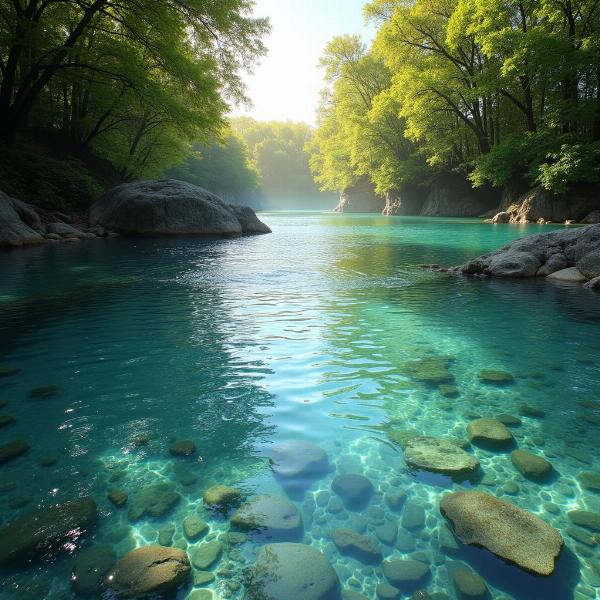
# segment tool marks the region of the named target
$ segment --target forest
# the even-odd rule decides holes
[[[595,0],[412,0],[373,0],[365,5],[364,15],[377,26],[377,34],[369,47],[356,35],[337,36],[328,44],[321,61],[328,85],[320,107],[316,134],[310,144],[311,166],[322,189],[343,189],[368,175],[381,195],[406,183],[424,183],[440,170],[467,174],[474,187],[488,183],[500,188],[516,177],[558,193],[575,184],[597,182],[600,175],[600,3]]]

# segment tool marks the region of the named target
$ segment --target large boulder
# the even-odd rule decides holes
[[[553,573],[556,561],[561,551],[564,542],[558,531],[534,515],[512,504],[502,501],[495,497],[485,493],[476,491],[462,491],[445,495],[440,502],[440,511],[450,522],[456,535],[463,543],[483,547],[509,563],[514,563],[526,571],[536,574],[547,576]]]
[[[278,543],[264,545],[259,552],[256,563],[249,572],[246,584],[246,597],[251,600],[338,600],[340,593],[338,576],[325,556],[317,549],[304,544],[292,543]]]
[[[600,276],[600,247],[599,249],[591,252],[583,256],[577,263],[577,270],[587,279],[591,279]]]
[[[480,418],[470,422],[467,427],[467,433],[470,442],[485,448],[504,448],[512,445],[514,441],[512,434],[505,424],[498,420]]]
[[[409,440],[404,448],[404,459],[407,465],[414,468],[457,476],[467,476],[473,474],[479,467],[479,460],[458,446],[455,441],[440,438],[420,436]]]
[[[592,273],[597,261],[597,253],[600,249],[600,223],[579,228],[565,229],[543,234],[530,235],[516,240],[493,252],[485,254],[471,260],[456,270],[468,274],[477,274],[498,277],[522,277],[547,276],[560,270],[581,265],[586,273]]]
[[[172,487],[167,483],[159,483],[143,488],[134,494],[129,506],[128,517],[131,521],[136,521],[144,517],[159,518],[170,512],[180,500],[180,494],[174,491]]]
[[[42,228],[41,222],[39,216],[34,209],[25,203],[12,198],[0,191],[0,247],[16,247],[26,245],[44,243],[45,239],[40,232]]]
[[[303,527],[301,513],[295,505],[285,498],[270,494],[264,494],[253,498],[241,506],[231,518],[231,524],[232,528],[259,534],[267,538],[277,540],[294,541],[302,537]]]
[[[91,498],[86,497],[52,506],[48,508],[34,511],[27,514],[0,529],[0,564],[12,562],[24,562],[32,556],[63,549],[73,546],[81,539],[83,533],[94,525],[96,518],[96,504]]]
[[[271,449],[270,456],[271,467],[274,473],[282,477],[289,478],[318,476],[327,472],[329,468],[328,457],[324,450],[317,445],[309,442],[297,440],[288,440],[276,445]]]
[[[225,203],[217,196],[197,186],[177,180],[149,180],[123,184],[109,191],[90,208],[90,226],[101,226],[108,230],[127,235],[175,235],[179,234],[200,235],[219,235],[267,232],[268,228],[258,220],[251,209],[247,207],[233,207]]]
[[[335,477],[331,486],[332,490],[341,498],[348,509],[355,510],[359,510],[365,507],[368,503],[373,493],[373,486],[369,479],[359,474],[343,474]]]
[[[189,561],[185,552],[178,548],[169,548],[157,545],[151,545],[138,548],[129,552],[118,562],[108,578],[108,583],[118,598],[152,598],[161,597],[168,594],[174,594],[179,587],[186,582],[189,577],[191,569]]]
[[[381,549],[377,543],[372,537],[363,535],[358,533],[353,530],[345,528],[337,528],[332,531],[332,539],[341,554],[351,556],[365,564],[377,564],[381,562],[383,557]]]

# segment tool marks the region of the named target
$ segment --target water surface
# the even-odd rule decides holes
[[[271,445],[290,438],[315,442],[327,451],[334,470],[291,498],[304,513],[305,541],[326,552],[346,589],[356,589],[373,599],[383,571],[339,554],[331,541],[330,530],[357,522],[351,510],[333,514],[314,500],[320,491],[329,491],[334,475],[347,472],[363,473],[377,490],[365,512],[368,535],[383,520],[401,521],[402,511],[392,512],[382,496],[401,489],[426,511],[424,528],[400,533],[411,549],[382,545],[385,558],[415,557],[431,565],[427,591],[455,594],[446,569],[451,561],[462,561],[486,579],[492,598],[569,600],[599,597],[600,555],[595,542],[587,546],[567,534],[569,509],[600,510],[600,495],[582,489],[576,477],[582,471],[600,471],[598,410],[594,402],[600,399],[600,308],[598,296],[576,285],[536,281],[491,281],[429,272],[418,267],[419,263],[457,264],[520,236],[549,230],[549,226],[492,226],[472,220],[272,212],[261,215],[273,230],[273,235],[215,240],[182,238],[96,241],[40,247],[0,254],[0,364],[21,367],[19,375],[0,379],[0,400],[9,402],[0,412],[15,416],[16,424],[0,429],[0,443],[23,438],[32,446],[28,454],[0,467],[1,523],[6,523],[32,509],[90,494],[101,510],[97,528],[82,540],[83,546],[111,544],[119,556],[137,546],[156,542],[159,529],[174,524],[173,543],[194,551],[182,534],[182,519],[198,513],[210,523],[212,538],[227,530],[227,523],[203,513],[201,492],[216,482],[243,488],[245,492],[287,494],[269,470],[268,455]],[[444,522],[437,505],[442,494],[462,487],[444,477],[411,472],[403,462],[401,449],[386,436],[390,428],[464,438],[467,424],[474,416],[517,415],[523,402],[545,411],[544,418],[525,417],[513,432],[519,446],[547,457],[559,475],[544,485],[525,480],[513,467],[508,453],[471,448],[481,462],[484,477],[473,485],[534,512],[561,531],[567,543],[554,576],[546,579],[529,576],[478,549],[461,547],[450,552],[439,544]],[[42,559],[27,569],[3,570],[0,579],[0,598],[73,598],[69,580],[72,557]],[[105,495],[116,486],[131,495],[155,482],[169,483],[183,498],[167,516],[129,523],[126,509],[115,509]],[[249,542],[228,550],[215,567],[214,598],[242,598],[242,568],[253,561],[256,544]],[[449,357],[459,396],[446,399],[435,386],[422,385],[402,372],[406,362],[425,357]],[[477,373],[489,367],[513,373],[515,384],[500,388],[480,383]],[[169,457],[169,444],[182,438],[196,441],[200,457],[184,460]],[[56,385],[59,392],[41,401],[27,398],[31,388]],[[149,437],[147,446],[132,443],[139,434]],[[509,481],[518,484],[517,494],[505,494]]]

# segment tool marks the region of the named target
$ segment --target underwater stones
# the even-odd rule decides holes
[[[407,443],[404,449],[404,459],[407,465],[413,468],[459,476],[473,474],[479,467],[479,462],[477,458],[467,453],[452,441],[440,438],[422,436],[414,438]]]
[[[149,442],[149,437],[145,434],[138,434],[133,436],[132,441],[133,445],[138,446],[143,446],[148,444]]]
[[[56,464],[58,460],[56,457],[52,456],[43,456],[38,459],[38,464],[42,467],[48,467],[52,466]]]
[[[485,419],[481,418],[470,422],[467,427],[468,438],[470,442],[484,448],[504,448],[513,444],[513,440],[512,434],[502,422],[494,419]]]
[[[215,580],[215,574],[209,571],[194,570],[193,575],[193,585],[198,587],[207,585],[211,583]]]
[[[400,590],[397,588],[386,583],[379,583],[376,588],[376,595],[379,600],[394,600],[398,598],[400,594]]]
[[[133,496],[129,503],[128,517],[130,521],[136,521],[144,517],[149,517],[156,518],[166,515],[179,502],[180,498],[179,493],[175,492],[169,484],[165,483],[159,483],[143,488]]]
[[[173,537],[175,532],[175,527],[173,524],[169,523],[160,528],[158,532],[158,541],[159,545],[164,546],[171,546],[173,541]]]
[[[381,549],[373,538],[357,533],[351,529],[339,528],[332,531],[332,538],[335,545],[341,554],[353,557],[365,564],[377,564],[381,562],[383,558]]]
[[[212,566],[216,562],[220,559],[222,553],[223,547],[221,542],[217,540],[213,540],[211,541],[205,542],[195,547],[192,553],[191,560],[194,568],[201,570],[205,570]]]
[[[448,527],[442,525],[439,532],[438,537],[439,548],[443,552],[447,554],[451,554],[458,551],[460,547],[459,546],[453,534]]]
[[[457,600],[483,600],[487,598],[489,594],[487,586],[484,579],[470,569],[465,566],[460,565],[452,569],[452,581],[456,592]]]
[[[393,545],[396,538],[398,527],[396,521],[387,521],[383,524],[378,526],[374,529],[375,534],[379,540],[383,543],[387,545]]]
[[[507,385],[514,382],[514,378],[512,374],[506,371],[495,369],[484,369],[479,371],[478,376],[479,381],[486,384],[501,385]]]
[[[396,542],[396,546],[401,552],[405,553],[413,551],[415,549],[416,543],[414,536],[407,532],[403,530],[399,530],[397,535]]]
[[[495,420],[499,421],[508,427],[516,427],[521,426],[522,422],[519,418],[509,414],[501,413],[495,417]]]
[[[600,532],[600,513],[590,512],[592,511],[574,510],[568,513],[569,520],[576,525],[589,529],[596,532]]]
[[[392,491],[394,492],[389,492],[384,495],[384,499],[386,503],[391,510],[396,511],[400,510],[404,504],[407,498],[406,492],[400,491]]]
[[[520,473],[525,477],[529,479],[536,480],[544,479],[552,472],[553,468],[551,463],[545,459],[541,457],[524,450],[514,450],[511,454],[511,462]]]
[[[117,557],[115,551],[109,546],[93,546],[80,552],[76,557],[73,563],[71,578],[71,584],[74,590],[78,594],[87,596],[96,594],[101,590],[104,577],[115,564]]]
[[[421,586],[426,580],[430,573],[429,567],[423,562],[411,559],[391,559],[383,562],[383,572],[387,580],[394,586],[404,592],[413,590]]]
[[[241,506],[231,518],[230,522],[232,527],[239,530],[258,533],[272,539],[289,540],[295,540],[301,537],[303,529],[301,513],[295,505],[285,498],[270,494],[264,494],[253,498]]]
[[[329,468],[328,457],[324,450],[317,445],[312,443],[298,440],[288,440],[277,445],[272,448],[270,454],[270,461],[273,472],[277,475],[285,478],[308,477],[318,476],[327,472]]]
[[[0,378],[9,377],[19,373],[21,370],[20,368],[9,366],[0,366]]]
[[[404,364],[400,370],[402,374],[422,383],[437,386],[441,384],[449,384],[454,382],[454,376],[449,370],[449,366],[454,359],[447,357],[424,357]]]
[[[126,491],[119,489],[113,489],[108,492],[107,496],[111,503],[117,507],[121,507],[127,502],[128,498],[128,494]]]
[[[553,573],[556,560],[563,546],[563,539],[556,530],[534,515],[512,504],[508,503],[488,494],[476,491],[465,491],[444,495],[440,503],[440,510],[443,516],[449,520],[457,537],[464,543],[483,547],[506,561],[517,565],[526,571],[541,575],[549,575]]]
[[[118,562],[108,578],[109,585],[119,598],[147,598],[169,594],[174,594],[179,587],[186,582],[189,577],[191,568],[188,558],[185,552],[177,548],[168,548],[156,545],[149,545],[130,551]]]
[[[0,446],[0,464],[3,464],[20,456],[24,454],[28,451],[30,447],[28,443],[23,440],[16,440]]]
[[[13,424],[17,421],[16,420],[13,416],[7,415],[0,415],[0,429],[9,425]]]
[[[27,396],[31,399],[47,399],[58,395],[60,391],[60,387],[56,385],[51,385],[47,386],[44,386],[32,389]]]
[[[518,414],[522,416],[533,418],[545,418],[545,411],[539,408],[531,406],[525,403],[524,403],[519,406]]]
[[[425,524],[425,512],[422,506],[413,502],[408,502],[405,506],[402,517],[401,523],[402,527],[408,530],[415,530],[422,529]]]
[[[203,498],[204,506],[210,509],[225,512],[232,508],[238,506],[242,499],[242,493],[239,489],[223,485],[214,485],[203,492]]]
[[[293,543],[266,544],[260,549],[255,565],[250,569],[246,582],[246,597],[250,600],[315,600],[334,600],[339,597],[339,579],[326,557],[318,550],[308,545]]]
[[[191,515],[184,518],[183,523],[183,528],[185,536],[189,541],[196,541],[208,531],[209,527],[207,523],[202,519],[194,515]]]
[[[194,442],[190,440],[182,440],[174,442],[169,448],[169,452],[172,456],[181,457],[187,457],[192,455],[196,453],[197,448]]]
[[[88,529],[96,522],[96,504],[91,498],[85,497],[28,513],[0,529],[0,564],[16,561],[23,561],[35,554],[42,553],[76,543],[81,537],[83,532]]]
[[[577,475],[577,478],[580,484],[584,489],[595,492],[600,492],[600,473],[592,472],[582,472]]]
[[[369,479],[359,474],[343,474],[335,477],[331,485],[332,489],[342,500],[347,509],[358,510],[365,507],[368,503],[373,493],[373,486]]]
[[[455,385],[445,384],[438,384],[438,390],[441,395],[447,398],[457,398],[460,394],[459,389]]]

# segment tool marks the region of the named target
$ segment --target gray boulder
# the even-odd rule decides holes
[[[577,268],[581,274],[588,279],[592,279],[596,277],[600,276],[600,248],[597,250],[589,253],[582,257],[577,263]]]
[[[339,579],[326,557],[318,550],[305,544],[291,543],[279,543],[264,545],[259,552],[256,563],[250,571],[246,583],[246,597],[250,600],[336,600],[340,597]]]
[[[532,235],[516,240],[493,252],[478,257],[457,268],[459,272],[497,277],[522,277],[545,276],[558,271],[581,264],[590,266],[597,265],[597,254],[600,250],[600,224],[593,224],[585,227],[555,231],[549,233]]]
[[[55,234],[63,238],[92,239],[96,237],[93,233],[84,232],[76,228],[69,224],[61,222],[56,222],[50,223],[45,227],[48,234]]]
[[[225,203],[217,196],[197,186],[179,180],[149,180],[123,184],[109,191],[90,208],[90,227],[100,226],[108,230],[127,235],[220,235],[267,232],[268,228],[258,220],[251,209],[247,207],[233,207]]]
[[[600,276],[598,276],[584,284],[584,287],[591,290],[596,291],[600,291]]]
[[[298,440],[287,440],[275,446],[271,449],[270,456],[271,467],[274,473],[280,476],[293,478],[298,477],[316,476],[327,472],[329,468],[328,457],[324,450],[317,445],[312,443]]]
[[[595,209],[597,210],[593,210],[584,217],[581,221],[581,223],[588,224],[593,224],[600,223],[600,209]]]
[[[25,561],[34,555],[67,548],[81,539],[83,532],[95,524],[96,516],[96,504],[90,497],[84,497],[79,499],[52,506],[46,509],[36,510],[25,515],[0,529],[0,564]]]
[[[45,239],[40,233],[42,227],[39,216],[32,207],[18,200],[12,198],[0,191],[0,247],[15,247],[32,244],[44,243]]]

